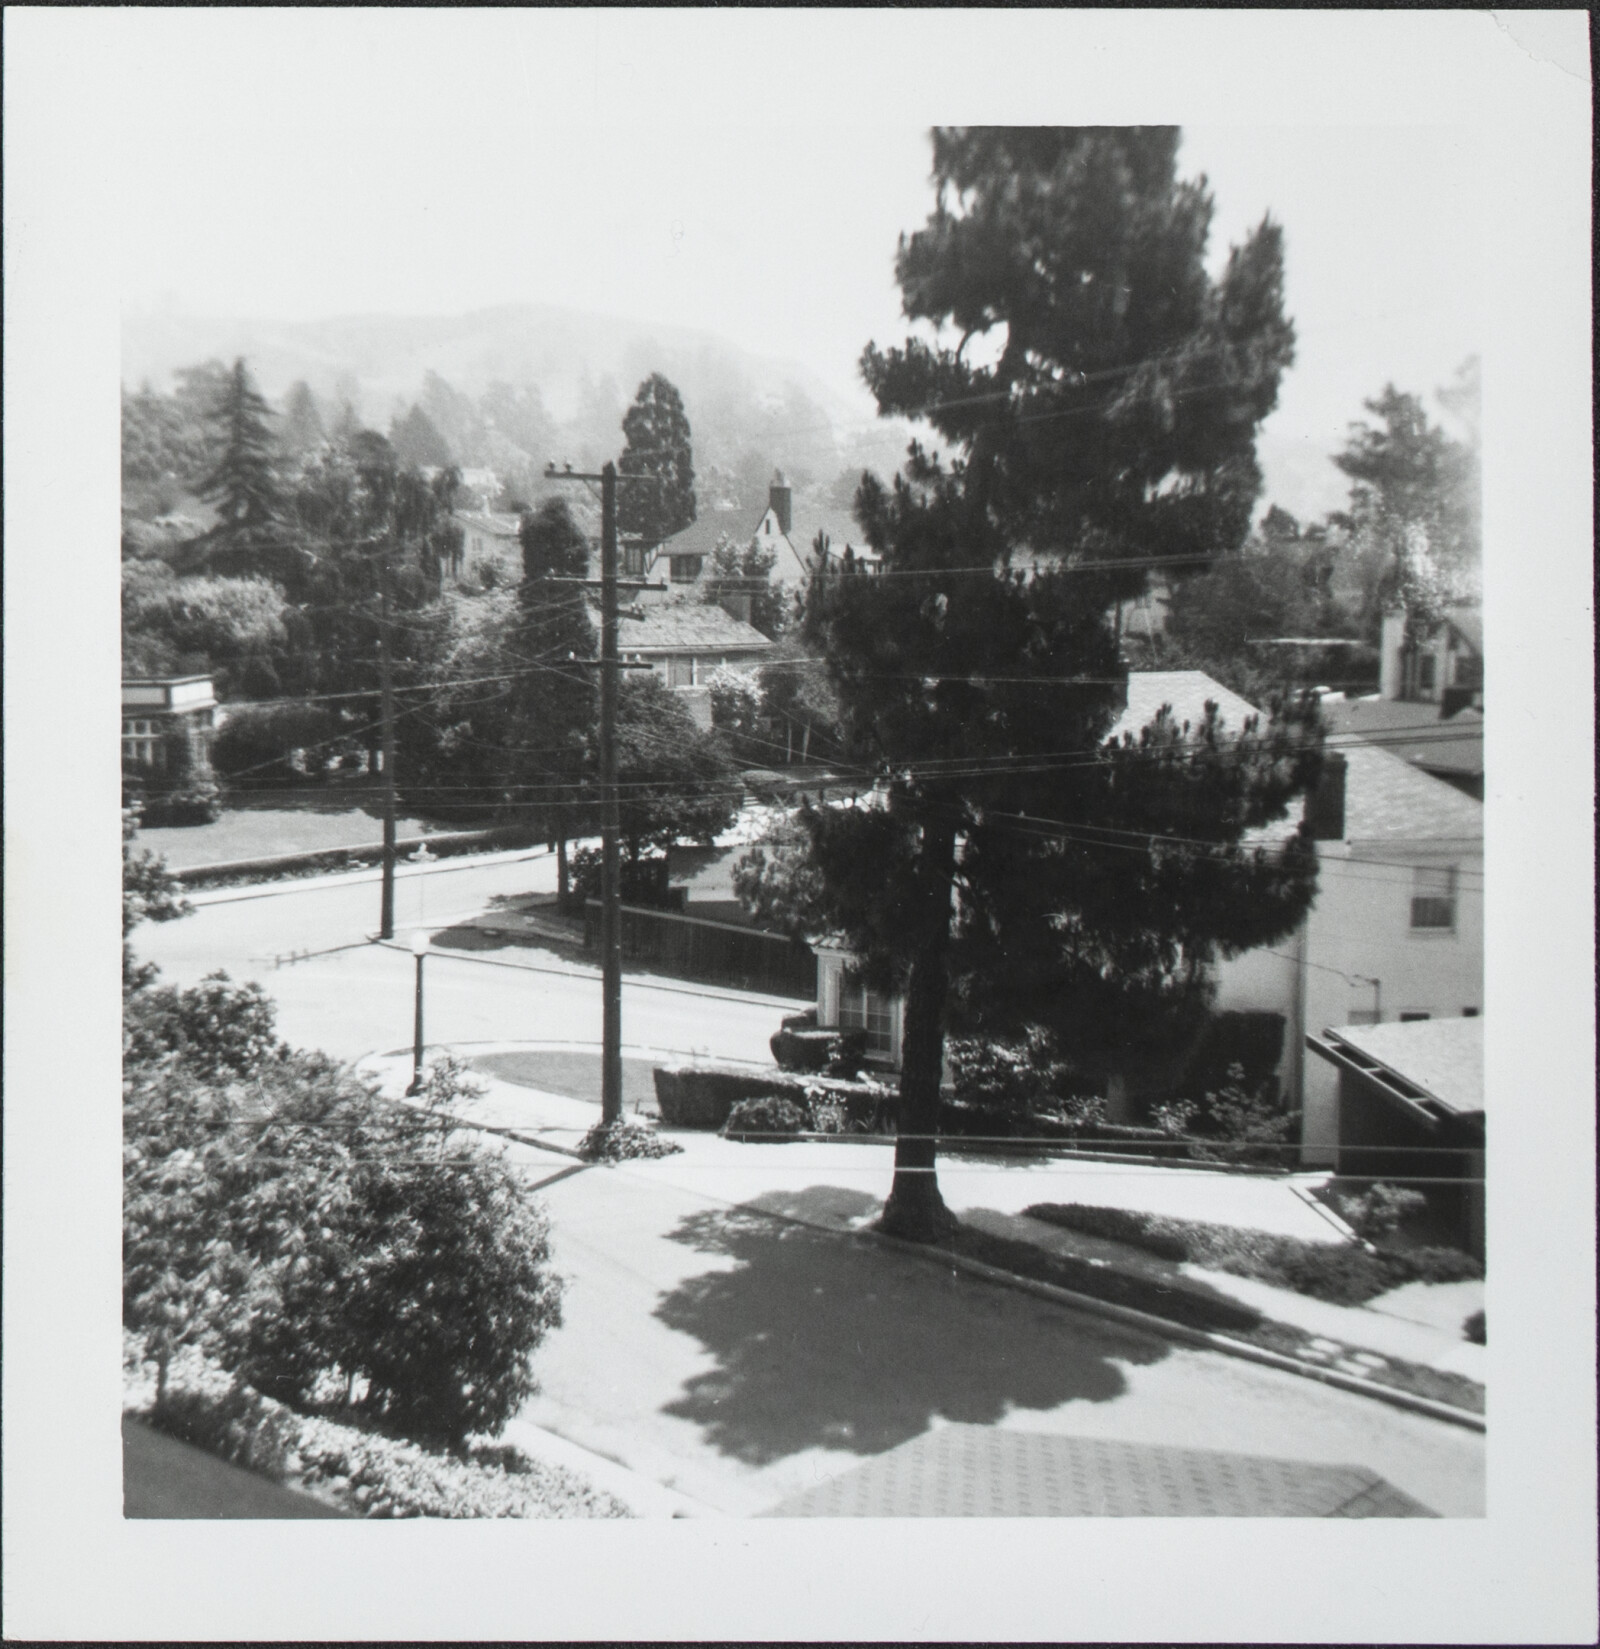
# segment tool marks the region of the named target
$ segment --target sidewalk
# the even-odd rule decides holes
[[[1228,1296],[1269,1319],[1311,1335],[1306,1357],[1356,1377],[1368,1377],[1390,1357],[1485,1382],[1487,1349],[1461,1339],[1459,1321],[1482,1304],[1482,1284],[1410,1285],[1360,1308],[1336,1305],[1253,1280],[1159,1258],[1129,1246],[1076,1233],[1027,1217],[1022,1210],[1038,1202],[1078,1202],[1257,1228],[1318,1243],[1345,1240],[1335,1222],[1308,1194],[1329,1176],[1316,1173],[1277,1177],[1056,1158],[1023,1162],[960,1151],[942,1154],[937,1174],[946,1203],[968,1226],[1142,1279]],[[742,1144],[706,1132],[672,1131],[682,1153],[613,1170],[729,1205],[747,1205],[839,1233],[864,1230],[875,1220],[892,1175],[893,1147],[887,1143],[802,1141],[781,1145]],[[575,1154],[582,1137],[599,1119],[598,1103],[507,1082],[477,1070],[485,1094],[456,1108],[463,1120],[556,1151]],[[393,1053],[362,1062],[390,1097],[400,1097],[411,1074],[411,1056]],[[520,1043],[462,1050],[469,1059],[514,1049],[568,1051],[580,1045]],[[663,1061],[654,1048],[624,1047],[624,1060]],[[651,1114],[649,1102],[635,1102],[626,1114]]]

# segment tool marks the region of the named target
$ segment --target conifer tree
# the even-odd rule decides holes
[[[617,466],[621,475],[650,475],[658,478],[655,486],[636,484],[619,488],[618,518],[620,531],[656,545],[696,520],[691,430],[679,392],[662,374],[654,373],[641,384],[621,424],[627,442]]]
[[[1301,834],[1270,850],[1244,841],[1251,828],[1279,819],[1317,770],[1316,733],[1303,710],[1229,729],[1210,711],[1198,727],[1162,718],[1138,735],[1110,742],[1127,683],[1112,617],[1118,600],[1138,593],[1151,562],[1193,564],[1239,545],[1258,486],[1252,442],[1292,351],[1292,331],[1281,311],[1281,236],[1265,222],[1212,282],[1203,261],[1211,203],[1203,185],[1176,179],[1177,132],[1163,129],[969,129],[934,133],[935,211],[925,228],[901,242],[897,267],[907,316],[936,326],[936,339],[864,354],[863,370],[884,414],[923,414],[956,448],[947,462],[915,443],[892,487],[864,478],[856,513],[884,566],[880,575],[818,569],[807,596],[806,635],[825,657],[840,698],[846,755],[882,775],[882,806],[810,809],[804,816],[827,918],[852,946],[864,984],[904,994],[900,1129],[885,1229],[925,1240],[949,1222],[934,1176],[945,1029],[999,1036],[1037,1028],[1080,1070],[1105,1078],[1134,1042],[1159,1042],[1204,1009],[1211,961],[1292,932],[1314,890],[1315,852]],[[973,339],[993,332],[988,366],[968,358]]]
[[[268,421],[276,415],[255,386],[243,357],[237,359],[220,385],[210,416],[220,452],[214,467],[197,488],[200,496],[216,508],[221,519],[210,535],[210,550],[218,571],[271,571],[272,550],[278,537],[282,498],[274,462],[274,438]]]

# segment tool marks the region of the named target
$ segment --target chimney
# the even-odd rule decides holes
[[[790,532],[792,524],[792,494],[791,489],[781,471],[776,471],[769,487],[769,505],[776,516],[780,531],[786,535]]]
[[[1345,755],[1334,753],[1324,755],[1322,769],[1317,785],[1305,796],[1304,817],[1314,841],[1340,841],[1345,835],[1347,760]]]

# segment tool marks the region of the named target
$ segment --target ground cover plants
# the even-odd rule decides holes
[[[1359,1305],[1407,1282],[1454,1282],[1482,1277],[1482,1267],[1461,1250],[1437,1247],[1402,1250],[1370,1247],[1354,1243],[1315,1243],[1274,1233],[1120,1209],[1078,1204],[1035,1204],[1024,1211],[1030,1216],[1065,1229],[1128,1244],[1172,1261],[1187,1262],[1266,1282],[1335,1304]]]

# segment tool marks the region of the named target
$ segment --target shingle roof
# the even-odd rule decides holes
[[[1469,849],[1483,837],[1483,805],[1390,752],[1347,735],[1335,738],[1332,745],[1346,757],[1345,840],[1356,842],[1435,843]],[[1199,723],[1207,700],[1216,702],[1226,728],[1237,731],[1248,716],[1259,714],[1258,709],[1199,670],[1129,673],[1127,707],[1112,729],[1113,736],[1137,732],[1154,718],[1163,704],[1170,704],[1179,722]],[[1293,828],[1293,820],[1267,827],[1264,836],[1280,835]],[[1419,707],[1406,706],[1414,717]]]
[[[1483,1072],[1483,1017],[1428,1020],[1339,1027],[1331,1033],[1460,1116],[1485,1112]]]
[[[709,556],[723,535],[728,536],[736,545],[743,547],[753,536],[767,509],[765,505],[760,508],[713,509],[698,517],[696,521],[664,541],[658,553],[662,555],[678,555],[695,554]]]
[[[743,652],[771,650],[772,641],[751,625],[733,617],[719,606],[687,602],[674,602],[643,610],[642,616],[620,616],[618,627],[618,646],[621,653],[688,651],[730,651]]]
[[[1331,733],[1374,741],[1393,754],[1431,771],[1478,775],[1484,772],[1481,714],[1466,709],[1445,721],[1432,704],[1370,698],[1351,700],[1329,696],[1322,701],[1323,714]]]

